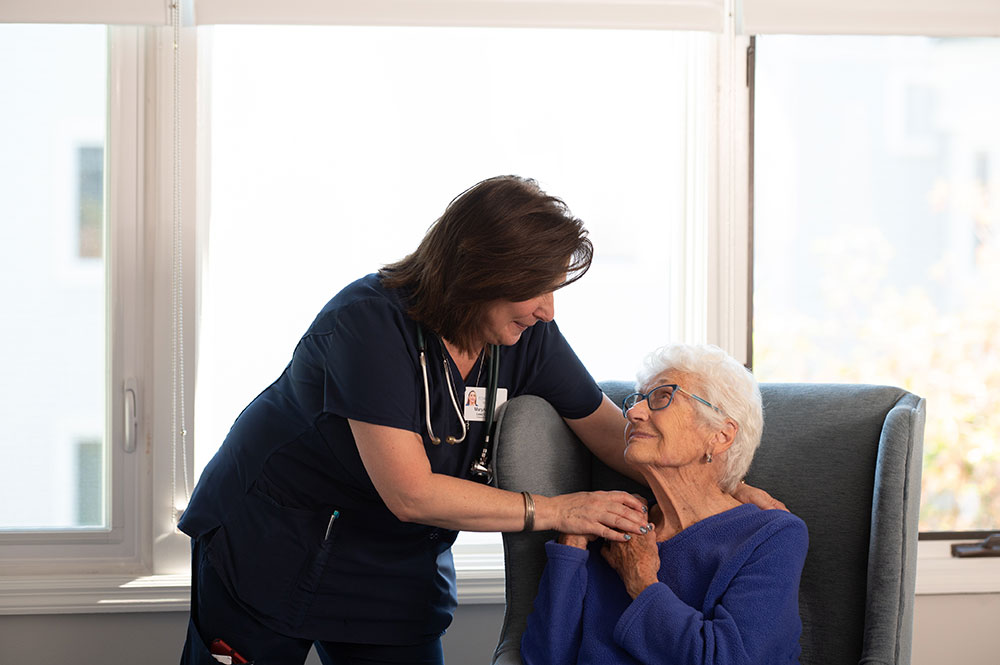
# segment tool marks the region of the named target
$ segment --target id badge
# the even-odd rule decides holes
[[[464,418],[469,422],[485,422],[485,417],[487,397],[487,387],[467,387],[466,390],[464,404]],[[508,390],[503,388],[498,388],[496,396],[495,413],[499,410],[500,406],[507,401]]]

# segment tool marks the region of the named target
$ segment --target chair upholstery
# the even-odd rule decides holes
[[[806,665],[904,665],[910,663],[925,400],[902,389],[883,386],[836,384],[761,384],[765,424],[761,443],[746,481],[770,492],[808,525],[810,542],[800,587],[800,613],[803,621],[801,664]],[[505,489],[549,495],[592,489],[624,489],[650,495],[648,490],[617,474],[591,456],[547,402],[531,395],[510,400],[498,419],[495,458],[497,486]],[[507,609],[493,661],[496,665],[520,665],[519,644],[546,560],[543,544],[554,536],[552,532],[504,534]],[[630,382],[606,382],[601,387],[616,403],[633,388]]]

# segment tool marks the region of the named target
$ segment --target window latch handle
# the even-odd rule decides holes
[[[137,409],[137,401],[135,380],[130,378],[125,381],[123,390],[124,402],[124,425],[123,448],[126,453],[130,453],[134,452],[136,448],[137,426],[138,422]]]
[[[951,549],[952,556],[961,558],[982,557],[1000,557],[1000,532],[989,536],[980,542],[976,543],[952,544]]]

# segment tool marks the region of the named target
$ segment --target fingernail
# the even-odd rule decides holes
[[[648,526],[648,530],[650,531],[654,530],[654,525],[651,523],[649,523]]]
[[[646,534],[647,532],[647,527],[645,526],[641,526],[640,529],[640,533],[642,534]]]
[[[629,534],[624,534],[624,539],[627,541],[631,539],[631,535]]]
[[[644,513],[648,512],[646,506],[642,506],[642,510]]]

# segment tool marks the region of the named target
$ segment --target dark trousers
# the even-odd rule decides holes
[[[196,538],[192,543],[192,593],[190,617],[181,665],[219,665],[206,646],[216,639],[221,639],[242,656],[256,665],[302,665],[314,643],[323,665],[444,665],[443,652],[440,638],[424,644],[399,646],[338,643],[291,637],[272,630],[247,613],[231,596],[205,555],[203,546]]]

